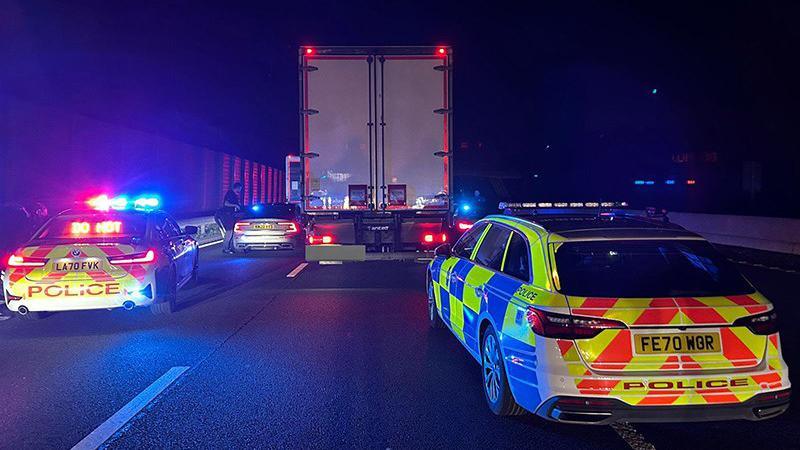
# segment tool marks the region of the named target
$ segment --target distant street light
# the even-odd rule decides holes
[[[651,92],[651,94],[655,94],[653,95],[657,94],[658,90],[657,88],[653,88]]]

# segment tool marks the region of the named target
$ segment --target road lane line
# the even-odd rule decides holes
[[[617,422],[609,426],[626,442],[631,449],[636,450],[655,450],[656,448],[653,444],[647,441],[645,437],[634,428],[630,423],[624,422]]]
[[[301,263],[285,276],[288,278],[293,278],[297,276],[308,264],[307,262],[302,262],[304,263]]]
[[[190,368],[187,366],[178,366],[170,369],[133,399],[74,446],[73,445],[72,450],[84,450],[97,449],[102,445],[115,433],[137,414],[165,389]]]
[[[205,248],[210,246],[217,245],[223,242],[223,240],[216,240],[218,241],[214,241],[202,244],[197,247],[201,248]]]

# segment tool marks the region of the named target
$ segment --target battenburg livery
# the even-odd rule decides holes
[[[779,415],[789,407],[790,385],[772,304],[703,238],[667,222],[663,217],[638,217],[619,209],[624,203],[564,203],[501,204],[506,213],[481,219],[453,246],[441,245],[429,267],[427,282],[431,326],[447,326],[482,365],[484,394],[492,411],[503,416],[530,411],[548,419],[565,422],[603,424],[618,421],[697,421],[738,419],[761,420]]]
[[[8,309],[26,318],[39,318],[43,312],[120,308],[131,309],[138,306],[150,306],[154,313],[171,312],[175,306],[177,289],[196,277],[198,268],[197,242],[190,236],[198,231],[195,227],[180,228],[173,218],[158,209],[158,199],[151,197],[129,199],[122,197],[110,198],[104,195],[88,201],[90,207],[66,211],[54,217],[44,224],[24,246],[16,250],[8,259],[2,280],[5,303]]]

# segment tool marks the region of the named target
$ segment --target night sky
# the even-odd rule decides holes
[[[466,6],[464,2],[356,2],[218,2],[206,6],[196,2],[48,2],[0,0],[0,93],[197,144],[204,145],[278,165],[286,154],[297,151],[297,45],[453,45],[455,62],[456,145],[462,155],[461,168],[491,167],[519,179],[512,183],[538,195],[632,195],[633,180],[643,178],[696,177],[707,186],[697,195],[667,193],[661,201],[681,207],[780,214],[781,204],[799,196],[796,180],[800,174],[797,101],[800,97],[798,4],[761,2],[705,4],[664,2],[598,3],[559,2],[493,3],[489,6]],[[742,201],[742,162],[752,160],[763,166],[763,192]],[[694,154],[692,164],[677,165],[672,159],[684,153]],[[697,162],[714,153],[714,164]]]

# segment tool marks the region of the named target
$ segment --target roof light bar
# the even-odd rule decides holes
[[[511,209],[525,209],[548,208],[622,208],[630,206],[627,202],[604,202],[590,201],[588,202],[500,202],[498,206],[500,210]]]

